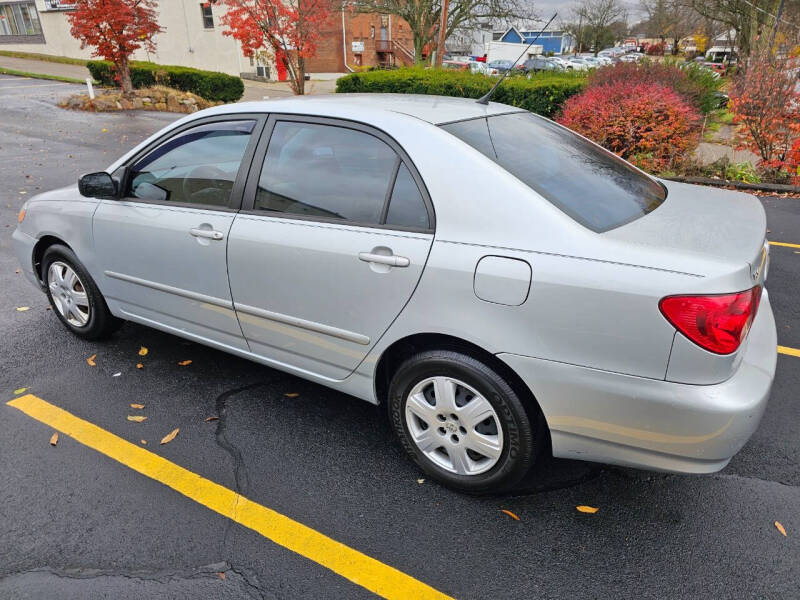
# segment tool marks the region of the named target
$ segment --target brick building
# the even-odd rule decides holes
[[[409,25],[402,19],[394,15],[366,14],[358,14],[347,11],[333,13],[322,29],[322,34],[318,44],[316,56],[307,61],[307,70],[312,73],[329,72],[346,72],[360,66],[401,66],[413,64],[413,38]]]

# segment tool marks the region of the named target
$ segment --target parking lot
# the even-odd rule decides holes
[[[778,369],[770,403],[757,434],[721,473],[708,476],[669,475],[560,460],[545,461],[514,495],[475,498],[455,493],[424,479],[404,456],[381,409],[314,384],[130,322],[107,342],[87,342],[70,335],[48,308],[47,299],[21,276],[10,242],[20,205],[37,192],[74,183],[80,174],[103,169],[121,153],[177,117],[167,114],[86,114],[57,109],[55,100],[80,86],[0,76],[0,515],[0,598],[367,598],[381,596],[392,598],[797,598],[800,578],[800,403],[800,198],[763,198],[772,246],[768,288],[778,327]],[[163,446],[158,441],[178,427],[177,438]],[[599,508],[593,515],[576,511],[578,504]]]

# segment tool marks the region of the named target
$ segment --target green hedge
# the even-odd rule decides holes
[[[133,61],[130,67],[131,78],[134,89],[156,85],[161,85],[193,93],[210,101],[234,102],[239,100],[244,92],[244,84],[240,78],[219,72],[207,71],[179,66],[163,65],[147,62]],[[117,86],[114,65],[108,61],[88,61],[87,67],[94,79],[107,86]]]
[[[483,75],[448,70],[413,68],[349,74],[339,79],[336,88],[336,93],[387,93],[422,94],[477,98],[485,94],[497,80]],[[538,73],[530,79],[514,76],[506,78],[491,100],[519,107],[549,117],[558,111],[567,98],[582,91],[587,83],[584,75],[569,73]]]

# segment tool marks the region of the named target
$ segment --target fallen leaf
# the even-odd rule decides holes
[[[17,268],[15,271],[15,274],[19,274],[20,272],[19,268],[18,270]]]
[[[225,580],[226,578],[226,574],[223,572],[217,572],[217,574],[221,580]]]
[[[139,403],[134,403],[130,404],[130,407],[136,409],[143,409],[144,407],[144,405]]]
[[[49,442],[51,446],[56,446],[58,442],[59,437],[57,432],[55,432],[51,437]]]
[[[21,388],[14,390],[14,395],[18,395],[21,394],[27,390],[27,389],[28,388],[24,387],[22,388]]]
[[[283,395],[288,398],[295,398],[299,396],[299,393],[287,393]]]
[[[192,360],[185,360],[177,363],[180,366],[186,366],[192,363]]]
[[[24,312],[30,310],[30,307],[26,306],[20,306],[22,307],[17,307],[16,310],[18,312]]]
[[[599,508],[584,505],[580,505],[576,507],[576,508],[579,512],[593,514],[598,512]]]
[[[424,477],[416,480],[418,484],[423,484],[425,481]]]
[[[109,130],[106,128],[102,128],[101,131],[103,133],[107,132]]]
[[[143,445],[147,445],[147,441],[143,439],[139,441]]]
[[[137,363],[136,368],[139,369],[143,369],[143,364],[141,363]]]
[[[219,417],[217,416],[210,416],[205,419],[205,422],[210,422],[219,420]]]
[[[779,521],[774,521],[774,525],[779,532],[785,537],[788,536],[784,527]]]
[[[146,356],[148,353],[148,348],[142,346],[138,352],[139,356]]]
[[[114,374],[113,373],[112,377],[117,377],[121,376],[122,373],[120,372],[118,372]]]
[[[147,418],[146,416],[134,415],[127,415],[127,420],[135,422],[142,422],[146,420]]]
[[[179,431],[179,428],[176,428],[168,434],[163,438],[161,440],[160,444],[163,445],[168,443],[174,440],[177,435]]]
[[[95,367],[96,365],[95,359],[97,355],[95,354],[94,354],[85,360],[87,361],[87,362],[90,366]]]
[[[513,519],[517,521],[519,521],[520,520],[518,516],[514,513],[508,510],[502,508],[501,512],[507,515]]]

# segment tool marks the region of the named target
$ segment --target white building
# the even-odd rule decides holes
[[[244,57],[238,42],[231,37],[223,36],[219,20],[225,8],[210,1],[188,0],[161,0],[158,5],[158,21],[164,31],[155,37],[156,53],[148,53],[139,49],[134,55],[134,60],[146,60],[167,65],[173,64],[223,72],[234,75],[256,72],[256,65],[249,59]],[[0,50],[10,50],[79,58],[91,58],[91,48],[81,49],[78,41],[71,36],[66,14],[75,4],[69,0],[0,0]]]

